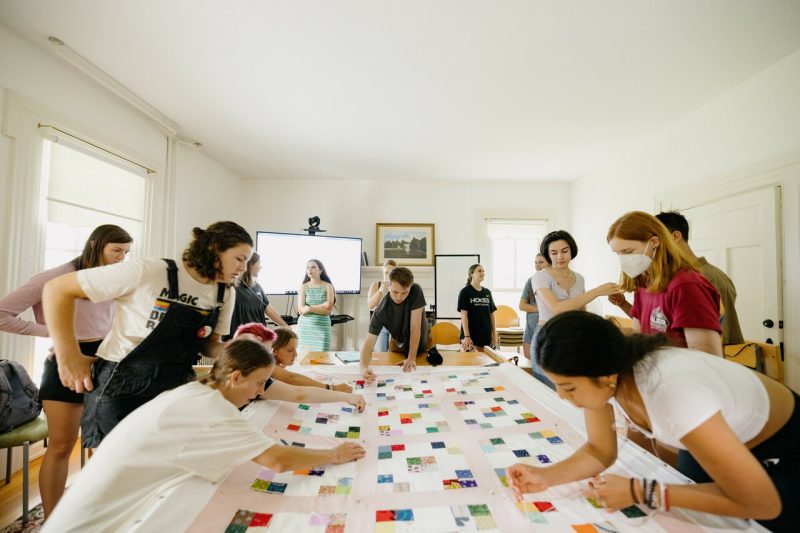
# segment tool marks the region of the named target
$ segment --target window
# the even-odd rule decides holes
[[[88,237],[96,226],[103,224],[116,224],[128,231],[134,239],[134,245],[142,242],[148,180],[145,174],[134,171],[125,163],[107,158],[80,147],[46,139],[43,148],[43,183],[45,183],[43,200],[46,213],[45,243],[43,268],[48,269],[65,263],[79,256]],[[35,343],[33,379],[39,380],[43,370],[43,362],[52,344],[50,338],[36,338]]]
[[[540,243],[546,232],[546,221],[534,219],[489,219],[487,225],[490,247],[490,263],[487,267],[488,273],[487,286],[489,281],[496,305],[507,305],[517,310],[522,289],[535,270],[533,266]],[[524,313],[518,311],[521,317],[520,324],[524,325]]]

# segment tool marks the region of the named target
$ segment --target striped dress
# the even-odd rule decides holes
[[[330,315],[311,314],[301,315],[298,319],[298,335],[299,337],[298,346],[307,348],[308,351],[329,351],[330,347],[331,331],[331,324]],[[305,301],[301,305],[313,306],[323,304],[327,299],[327,291],[326,286],[317,287],[305,286]]]

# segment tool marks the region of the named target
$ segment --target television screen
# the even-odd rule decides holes
[[[362,239],[354,237],[342,237],[265,232],[257,231],[256,250],[261,258],[261,271],[257,280],[268,295],[297,294],[305,274],[307,262],[311,259],[317,259],[322,262],[338,294],[359,294],[361,290]]]

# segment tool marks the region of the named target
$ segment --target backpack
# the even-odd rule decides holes
[[[17,362],[0,358],[0,433],[4,433],[33,420],[38,417],[42,409],[41,405],[38,399],[38,389],[23,366]]]

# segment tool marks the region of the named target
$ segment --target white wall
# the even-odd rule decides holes
[[[606,167],[576,181],[573,188],[573,227],[582,249],[576,267],[586,276],[588,285],[618,278],[619,271],[616,259],[609,251],[605,238],[608,227],[622,213],[634,209],[654,212],[657,198],[679,191],[707,190],[712,184],[721,196],[735,187],[745,187],[750,176],[800,160],[800,52],[796,52],[686,116],[646,142],[617,158]],[[796,388],[800,385],[800,310],[795,302],[800,291],[800,249],[797,230],[800,225],[800,186],[796,171],[775,179],[784,187],[783,221],[784,229],[785,288],[784,305],[787,382]]]
[[[239,200],[240,180],[198,151],[178,144],[173,157],[169,156],[168,139],[156,124],[115,96],[44,49],[0,25],[0,120],[3,126],[0,141],[0,238],[3,260],[0,264],[0,294],[6,294],[37,272],[42,260],[39,250],[43,222],[37,217],[39,161],[37,122],[56,123],[124,153],[157,170],[153,198],[157,207],[148,216],[155,224],[148,243],[136,243],[148,255],[163,255],[178,252],[188,240],[192,226],[232,217]],[[33,344],[29,339],[0,333],[0,356],[28,361]]]
[[[176,168],[175,233],[174,254],[180,254],[191,237],[191,231],[194,226],[204,227],[219,220],[232,220],[244,225],[242,211],[240,205],[243,181],[238,177],[192,146],[179,143],[177,147]],[[255,230],[251,230],[253,237],[255,239]]]
[[[245,181],[241,209],[245,225],[252,233],[258,230],[302,233],[310,216],[318,215],[329,235],[361,237],[371,265],[375,264],[375,227],[378,222],[435,223],[435,253],[442,254],[481,253],[482,259],[487,257],[487,239],[480,234],[481,221],[487,216],[548,218],[553,229],[569,229],[571,218],[571,188],[568,182],[416,182],[347,180],[339,181],[306,181],[272,180],[268,181]],[[362,341],[366,334],[366,320],[363,316],[358,321],[357,338]],[[275,297],[272,302],[281,313],[286,309],[285,297]],[[355,316],[357,304],[353,302],[341,312]]]

